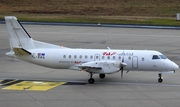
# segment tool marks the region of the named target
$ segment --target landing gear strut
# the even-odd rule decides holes
[[[159,77],[158,82],[161,83],[163,82],[163,78],[161,73],[158,74]]]
[[[93,73],[90,73],[90,79],[88,80],[89,84],[92,84],[96,81],[92,78],[93,74]]]

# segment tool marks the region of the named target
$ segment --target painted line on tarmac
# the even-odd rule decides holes
[[[1,89],[6,90],[23,90],[38,91],[46,91],[61,85],[65,84],[67,82],[51,82],[37,81],[22,81],[22,82],[8,86],[4,88]]]
[[[0,84],[1,86],[5,86],[5,87],[1,89],[3,90],[21,90],[36,91],[46,91],[62,85],[84,85],[87,83],[72,82],[68,82],[56,81],[52,81],[36,80],[26,80],[10,79],[6,79],[4,80],[0,80]]]
[[[53,82],[49,81],[51,82],[43,81],[33,81],[27,80],[26,82],[26,80],[10,79],[6,79],[4,80],[0,80],[0,84],[1,86],[5,86],[5,87],[1,89],[3,90],[23,90],[38,91],[46,91],[61,85],[66,84],[66,82]]]

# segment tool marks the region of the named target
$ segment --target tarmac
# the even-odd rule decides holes
[[[158,83],[158,73],[152,72],[132,72],[124,73],[123,79],[120,78],[120,73],[107,75],[105,79],[100,79],[98,75],[94,75],[95,84],[88,84],[89,74],[85,72],[76,71],[60,69],[52,69],[39,66],[5,56],[6,52],[10,51],[8,36],[5,24],[0,24],[0,79],[1,83],[0,90],[0,107],[180,107],[180,70],[177,70],[176,73],[170,74],[163,74],[164,79],[163,83]],[[24,25],[25,28],[34,40],[36,40],[73,48],[92,48],[96,49],[100,48],[107,49],[107,47],[114,49],[127,49],[156,50],[161,52],[173,61],[180,65],[180,30],[164,29],[151,29],[129,28],[98,27],[68,26],[38,25]]]

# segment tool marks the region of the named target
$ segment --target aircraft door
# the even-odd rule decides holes
[[[100,59],[100,54],[95,54],[94,57],[94,61],[99,61]]]
[[[132,60],[133,58],[132,63],[132,67],[134,68],[138,68],[138,57],[137,56],[133,56]]]

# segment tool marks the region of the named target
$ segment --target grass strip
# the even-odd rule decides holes
[[[140,16],[142,17],[132,16],[96,16],[78,15],[65,15],[47,14],[21,14],[13,13],[10,15],[15,16],[21,21],[29,21],[46,22],[66,22],[83,23],[96,23],[113,24],[134,24],[151,25],[155,25],[172,26],[180,26],[180,21],[178,21],[174,18],[154,17],[146,17]],[[0,19],[3,20],[4,20],[4,16],[6,16],[10,13],[6,14],[0,14]]]

